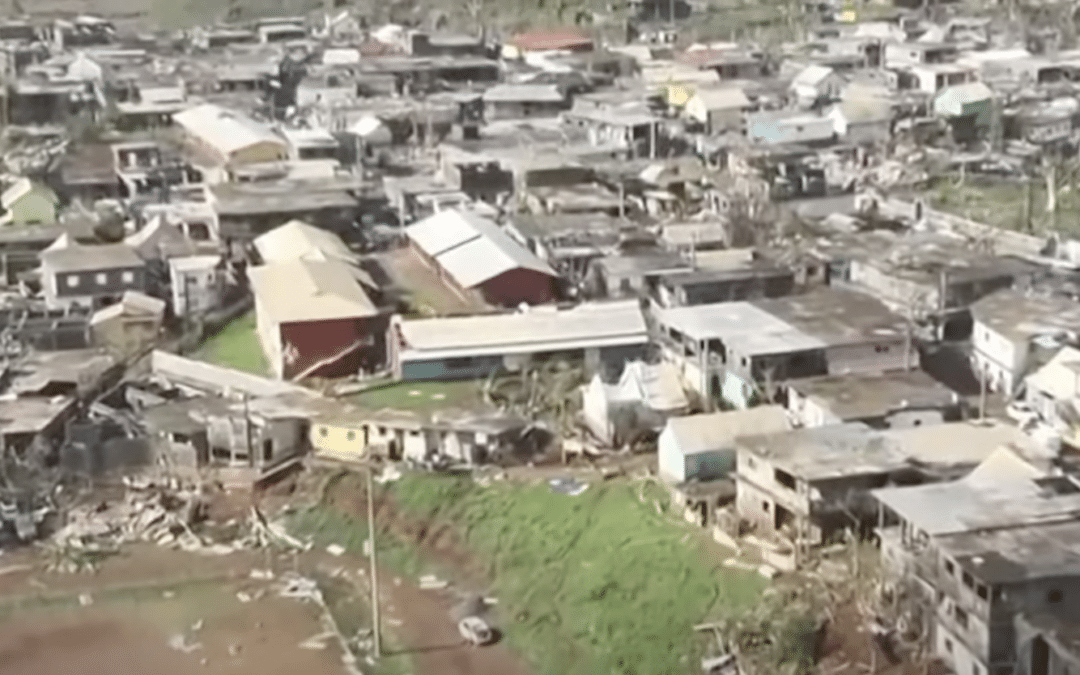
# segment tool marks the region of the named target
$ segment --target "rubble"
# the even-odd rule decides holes
[[[67,573],[94,569],[100,559],[116,553],[125,544],[143,542],[173,549],[210,555],[226,555],[236,551],[276,546],[307,551],[311,545],[288,535],[282,522],[270,522],[258,509],[253,507],[243,535],[223,541],[217,541],[206,518],[207,497],[200,487],[181,486],[175,482],[163,484],[143,481],[125,480],[126,491],[122,498],[114,502],[101,502],[82,504],[68,509],[65,522],[44,545],[51,555],[50,571]]]

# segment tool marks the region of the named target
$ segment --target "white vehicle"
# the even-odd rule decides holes
[[[1027,427],[1038,420],[1039,416],[1038,412],[1028,404],[1020,401],[1013,401],[1008,404],[1006,408],[1006,415],[1023,428]]]
[[[493,632],[487,623],[481,618],[477,616],[467,616],[458,623],[459,632],[466,641],[475,646],[479,646],[487,644],[491,642],[493,637]]]

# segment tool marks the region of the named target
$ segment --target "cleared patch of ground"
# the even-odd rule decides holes
[[[428,411],[442,408],[479,409],[484,407],[482,392],[483,381],[471,380],[442,382],[410,382],[394,383],[372,388],[360,393],[344,397],[350,402],[367,409],[376,410],[386,409]]]
[[[940,178],[927,195],[930,205],[943,211],[984,223],[1008,229],[1039,234],[1054,231],[1075,236],[1080,234],[1080,186],[1063,186],[1059,189],[1057,217],[1047,210],[1047,195],[1044,181],[1035,181],[1029,186],[1013,181],[969,177],[962,181],[956,176]]]
[[[270,373],[269,365],[258,339],[256,331],[256,317],[253,310],[229,323],[216,333],[208,337],[192,357],[197,359],[249,373],[264,376]]]

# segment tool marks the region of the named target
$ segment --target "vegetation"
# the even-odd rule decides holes
[[[441,382],[401,382],[378,386],[348,397],[347,400],[361,407],[373,410],[388,409],[423,411],[440,408],[452,407],[470,409],[478,408],[482,403],[481,383],[474,380]]]
[[[673,522],[665,507],[667,493],[650,483],[614,483],[592,486],[576,498],[554,492],[545,485],[524,488],[503,483],[481,488],[470,480],[434,475],[408,475],[391,486],[399,509],[412,516],[452,521],[464,538],[464,545],[487,567],[500,601],[500,627],[510,645],[531,661],[537,672],[582,675],[617,672],[626,675],[661,675],[696,671],[697,647],[693,626],[702,619],[738,616],[759,603],[766,582],[756,575],[723,567],[696,534]]]
[[[1055,231],[1076,236],[1080,233],[1080,191],[1067,181],[1063,186],[1059,178],[1056,203],[1048,199],[1047,187],[1042,179],[1032,180],[1026,184],[1015,180],[966,179],[956,176],[946,176],[938,179],[928,195],[930,205],[943,211],[998,227],[1037,234]]]
[[[270,374],[270,368],[257,337],[255,313],[251,311],[229,323],[218,332],[208,337],[194,355],[194,358],[249,373],[264,376]]]

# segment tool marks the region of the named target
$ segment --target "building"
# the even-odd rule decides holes
[[[906,322],[875,299],[856,292],[834,288],[821,288],[810,292],[777,298],[658,309],[656,319],[666,357],[677,362],[688,387],[709,398],[721,397],[738,408],[748,407],[754,398],[772,399],[784,381],[812,377],[879,373],[914,368],[919,363]]]
[[[964,405],[957,394],[920,370],[906,370],[879,374],[860,374],[802,379],[784,384],[787,411],[799,426],[816,427],[847,423],[862,423],[874,428],[903,428],[957,421],[962,418]]]
[[[608,447],[620,447],[633,444],[638,438],[659,432],[668,418],[688,412],[690,404],[683,390],[678,374],[669,363],[647,364],[641,361],[627,362],[615,383],[607,383],[601,373],[595,373],[588,384],[582,387],[582,414],[586,426],[596,439]]]
[[[552,118],[570,107],[570,97],[556,84],[511,84],[507,83],[497,85],[486,90],[482,96],[486,120],[526,119],[538,117],[543,118]]]
[[[94,309],[116,302],[127,291],[146,292],[148,281],[145,262],[132,248],[124,244],[112,244],[88,246],[71,243],[65,246],[50,249],[41,253],[41,277],[46,303],[51,308],[70,307],[74,305]]]
[[[405,229],[413,252],[424,264],[433,269],[448,286],[464,298],[473,298],[495,306],[514,307],[523,304],[535,305],[549,302],[555,298],[557,275],[550,266],[523,247],[493,222],[471,211],[452,209],[439,212]]]
[[[960,422],[903,429],[876,431],[862,424],[845,424],[795,430],[778,434],[743,437],[737,444],[736,501],[739,516],[752,524],[761,534],[814,545],[825,542],[842,530],[868,527],[876,522],[878,510],[869,492],[890,485],[911,485],[957,478],[972,470],[1002,445],[1012,444],[1035,453],[1039,451],[1022,431],[1010,425]]]
[[[744,410],[727,411],[670,418],[660,434],[657,449],[659,476],[672,484],[681,484],[691,481],[705,482],[729,476],[736,468],[736,439],[742,436],[784,432],[792,428],[783,406],[767,405]]]
[[[826,102],[838,100],[847,82],[841,75],[831,68],[819,65],[809,65],[797,74],[793,79],[790,86],[790,91],[798,104],[804,107],[809,107],[820,102]]]
[[[953,128],[954,135],[958,138],[966,140],[975,138],[987,132],[993,122],[995,102],[995,93],[983,82],[970,82],[945,88],[935,95],[932,104],[934,114],[948,119]]]
[[[778,145],[790,144],[829,145],[835,141],[835,132],[832,120],[827,117],[796,110],[770,110],[751,113],[747,118],[747,137],[754,142]]]
[[[1045,461],[1028,461],[1015,450],[1002,448],[966,477],[950,483],[874,490],[873,495],[881,507],[879,534],[883,567],[889,575],[910,587],[916,602],[932,599],[929,631],[933,653],[958,672],[991,675],[998,673],[1063,673],[1067,670],[1051,670],[1050,640],[1058,644],[1057,657],[1068,657],[1070,650],[1054,638],[1080,591],[1080,558],[1077,553],[1080,528],[1076,515],[1080,502],[1080,488],[1070,477],[1051,473]]]
[[[176,257],[168,259],[170,287],[170,299],[173,315],[180,317],[190,316],[211,311],[221,306],[227,286],[227,274],[220,255],[197,255],[191,256]]]
[[[424,319],[392,318],[389,352],[391,367],[398,380],[439,380],[481,378],[502,370],[518,372],[533,365],[559,360],[583,362],[588,373],[596,372],[604,366],[621,368],[623,363],[643,355],[649,342],[648,332],[640,305],[637,300],[583,304],[570,309],[561,309],[551,306],[516,313]]]
[[[503,47],[503,58],[516,58],[531,52],[558,51],[583,52],[592,51],[595,46],[593,38],[577,28],[566,27],[560,28],[539,29],[513,36]]]
[[[745,115],[753,108],[752,103],[741,88],[728,85],[719,87],[698,87],[685,104],[684,111],[687,116],[703,125],[707,134],[721,134],[727,132],[742,132],[745,128]]]
[[[1048,360],[1063,343],[1076,344],[1080,327],[1080,304],[1064,297],[1034,295],[1007,288],[987,296],[971,305],[971,313],[973,318],[972,343],[972,360],[976,373],[985,380],[989,390],[1012,394],[1032,367],[1038,365],[1038,359]]]
[[[299,220],[292,220],[255,238],[253,244],[262,262],[266,263],[305,260],[316,262],[338,261],[356,264],[358,258],[337,234],[326,229],[318,228]]]
[[[175,123],[183,129],[190,149],[197,160],[196,164],[219,168],[232,168],[252,164],[285,161],[290,157],[289,142],[268,126],[239,112],[223,108],[213,104],[203,104],[173,115]]]
[[[384,361],[385,316],[369,297],[349,264],[336,261],[319,262],[300,260],[291,262],[279,262],[248,268],[254,296],[259,339],[274,374],[279,379],[296,380],[312,377],[341,377],[377,369]]]
[[[47,187],[26,178],[19,178],[0,195],[0,204],[4,211],[0,219],[0,225],[14,224],[19,225],[32,224],[47,225],[56,223],[59,200],[57,195]]]
[[[833,121],[835,133],[845,142],[857,145],[875,145],[887,143],[891,137],[893,118],[893,104],[890,99],[870,96],[862,97],[846,97],[830,109],[825,115]]]
[[[90,321],[90,329],[93,345],[124,356],[139,354],[154,344],[160,335],[163,323],[165,310],[165,302],[136,291],[127,291],[121,297],[119,302],[99,310],[94,313]]]

